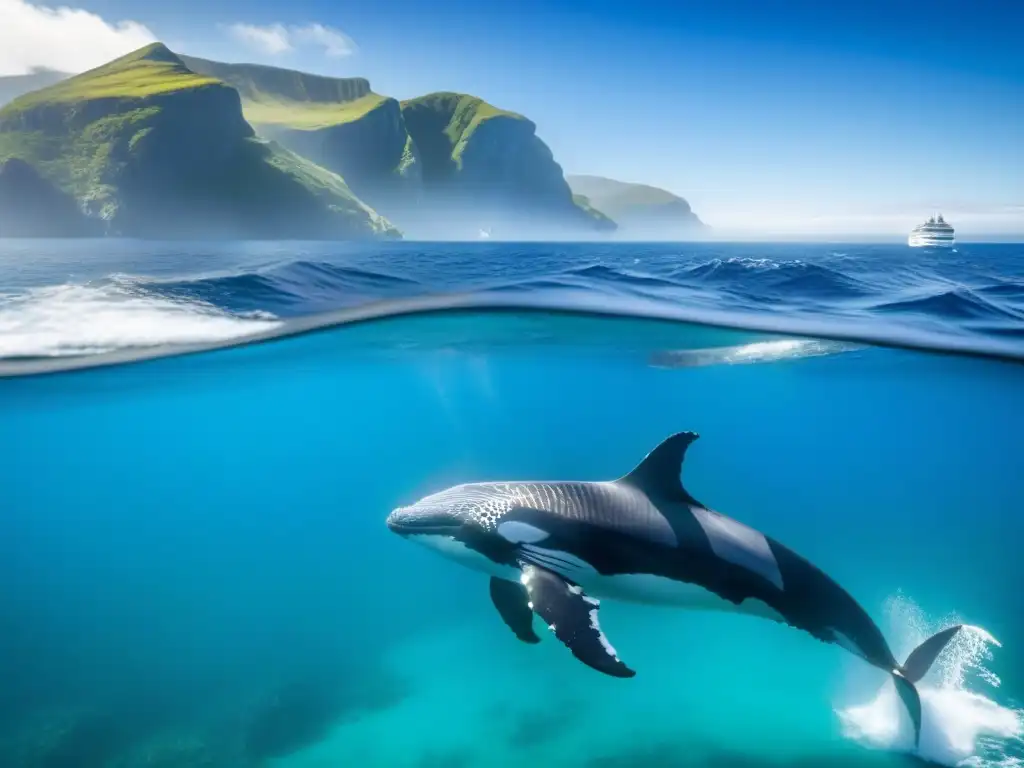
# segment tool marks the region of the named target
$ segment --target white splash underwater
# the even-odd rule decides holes
[[[131,347],[148,347],[165,344],[184,344],[226,340],[267,330],[279,324],[267,317],[240,317],[196,301],[180,301],[149,295],[130,286],[112,283],[101,285],[64,285],[33,289],[17,295],[0,296],[0,358],[60,356],[96,353]]]
[[[652,354],[649,361],[650,366],[661,368],[685,368],[712,365],[770,363],[803,358],[824,356],[859,350],[863,346],[852,343],[811,339],[778,339],[733,346],[686,350],[665,350]]]
[[[918,686],[922,704],[922,731],[917,757],[940,765],[976,768],[1019,768],[1024,765],[1024,710],[998,703],[983,692],[993,696],[1001,681],[985,664],[992,659],[992,649],[1001,647],[1000,643],[982,628],[965,626],[940,657],[927,677]],[[871,702],[837,710],[846,736],[874,748],[914,753],[912,725],[893,684],[889,681]],[[893,649],[898,659],[904,659],[914,647],[935,632],[958,622],[955,617],[930,623],[916,604],[901,595],[888,600],[886,613],[893,630]]]

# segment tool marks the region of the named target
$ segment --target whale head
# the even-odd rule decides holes
[[[511,565],[513,552],[509,542],[496,533],[496,524],[510,504],[498,493],[481,485],[460,485],[424,497],[412,505],[395,508],[387,517],[386,524],[392,532],[467,566],[493,574]]]
[[[423,536],[453,536],[458,534],[466,523],[466,515],[443,505],[417,502],[412,505],[394,509],[387,517],[386,524],[392,532],[404,537],[412,539]]]

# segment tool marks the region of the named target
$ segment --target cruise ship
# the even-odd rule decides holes
[[[908,237],[908,245],[912,247],[954,247],[954,229],[940,214],[936,217],[932,217],[926,222],[915,227]]]

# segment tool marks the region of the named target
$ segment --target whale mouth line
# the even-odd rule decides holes
[[[424,523],[387,519],[387,527],[393,532],[404,536],[421,535],[453,536],[456,533],[460,526],[453,524],[445,524],[422,522]]]

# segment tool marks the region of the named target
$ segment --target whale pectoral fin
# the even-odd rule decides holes
[[[526,589],[523,584],[491,576],[490,583],[490,595],[494,605],[505,624],[510,628],[521,641],[532,644],[539,643],[540,639],[532,629],[533,613],[529,605],[529,597]]]
[[[546,622],[559,640],[564,643],[579,660],[591,667],[608,675],[625,678],[633,677],[636,673],[622,662],[602,631],[598,619],[599,601],[585,594],[581,588],[566,581],[555,573],[533,565],[524,564],[522,568],[522,582],[526,589],[530,600],[529,606]]]

